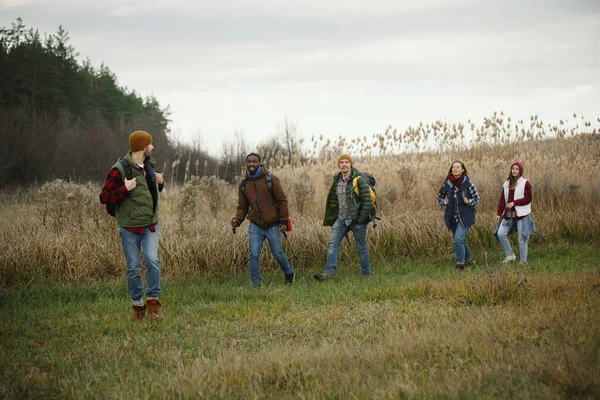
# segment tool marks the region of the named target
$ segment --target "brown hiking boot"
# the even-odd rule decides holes
[[[146,315],[146,305],[140,306],[133,305],[132,307],[134,311],[134,319],[139,322],[143,321]]]
[[[158,310],[162,305],[162,303],[157,299],[150,299],[146,301],[149,310],[148,313],[148,317],[151,318],[160,318],[160,315],[158,314]]]

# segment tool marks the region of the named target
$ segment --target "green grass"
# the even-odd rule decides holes
[[[0,398],[423,398],[585,398],[600,397],[600,263],[596,246],[566,244],[534,247],[528,266],[499,267],[499,254],[489,255],[487,267],[482,253],[477,267],[461,272],[454,270],[451,260],[400,260],[374,264],[374,278],[361,280],[357,260],[347,259],[334,280],[318,283],[311,276],[321,268],[297,267],[297,284],[289,288],[278,271],[263,271],[264,287],[251,289],[245,268],[237,279],[195,277],[188,280],[163,279],[164,319],[133,323],[124,279],[85,286],[40,286],[0,290],[0,335],[1,341]]]

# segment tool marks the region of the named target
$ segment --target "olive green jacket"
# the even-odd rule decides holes
[[[359,196],[355,192],[352,183],[353,179],[358,176],[358,170],[352,167],[351,174],[346,189],[346,198],[350,214],[352,220],[352,224],[359,225],[368,224],[370,221],[370,216],[373,206],[368,183],[363,178],[359,177],[357,181],[357,185],[359,190]],[[339,203],[337,193],[337,189],[338,183],[341,177],[341,172],[334,176],[334,179],[327,198],[325,210],[324,226],[332,226],[335,222],[338,216],[339,210]]]
[[[159,187],[156,181],[156,176],[154,170],[154,159],[147,158],[145,161],[148,171],[148,180],[144,176],[144,172],[137,166],[128,152],[124,159],[130,164],[132,172],[133,178],[136,178],[136,187],[130,191],[125,199],[118,203],[116,210],[116,221],[119,226],[126,227],[143,227],[153,225],[159,221]],[[124,181],[126,176],[123,166],[119,161],[112,167],[118,169]]]

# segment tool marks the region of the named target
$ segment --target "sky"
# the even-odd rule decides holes
[[[152,0],[0,0],[0,26],[8,26],[20,16],[27,27],[37,29],[42,33],[55,33],[61,24],[67,31],[81,61],[88,58],[95,67],[103,63],[116,73],[120,85],[143,96],[154,95],[162,105],[170,107],[172,137],[185,143],[198,143],[215,156],[222,150],[224,141],[233,141],[234,132],[241,133],[250,149],[276,135],[285,119],[297,122],[297,135],[308,140],[314,135],[334,139],[339,136],[356,137],[384,132],[389,124],[401,131],[412,125],[440,120],[450,122],[479,121],[497,111],[516,119],[538,115],[549,123],[578,114],[594,122],[600,115],[600,6],[598,0],[518,0],[496,1],[464,0],[327,0],[222,0],[216,1]]]

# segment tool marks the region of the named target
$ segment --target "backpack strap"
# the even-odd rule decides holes
[[[356,194],[360,196],[357,180],[362,177],[359,175],[353,179],[352,184],[354,190]]]
[[[273,187],[272,178],[272,174],[269,172],[270,173],[266,174],[266,182],[268,190],[271,193],[273,193]],[[244,178],[241,183],[241,190],[245,197],[246,179]]]
[[[273,193],[273,186],[272,179],[272,175],[270,172],[266,174],[266,182],[268,190],[271,193]]]
[[[126,179],[131,180],[133,177],[133,173],[130,165],[124,158],[120,158],[116,164],[112,167],[118,169],[120,174],[124,181]],[[106,211],[110,216],[115,217],[116,215],[116,210],[119,204],[106,203]]]
[[[120,158],[117,162],[113,167],[118,169],[123,181],[126,179],[131,180],[133,177],[133,173],[131,167],[131,166],[124,158]]]
[[[126,178],[130,181],[133,177],[131,166],[124,158],[120,158],[119,161],[123,167],[125,174]]]

